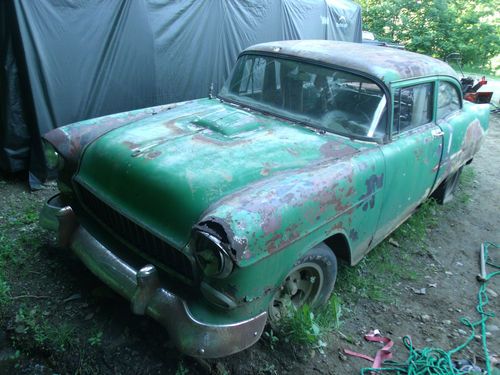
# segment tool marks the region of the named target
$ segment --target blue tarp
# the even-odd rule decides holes
[[[0,169],[13,172],[28,168],[39,179],[45,179],[45,171],[41,149],[40,136],[53,128],[85,119],[128,110],[207,96],[211,82],[219,89],[241,51],[252,44],[276,40],[297,39],[330,39],[361,42],[361,10],[357,4],[346,0],[179,0],[46,0],[42,1],[20,0],[0,0],[0,57],[2,64],[0,75]]]

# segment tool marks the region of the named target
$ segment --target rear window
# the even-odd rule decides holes
[[[442,119],[453,113],[461,109],[460,100],[457,88],[449,82],[443,81],[439,81],[439,88],[437,104],[437,120]]]

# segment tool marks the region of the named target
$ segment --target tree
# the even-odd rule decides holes
[[[498,13],[495,5],[496,1],[486,0],[480,0],[472,2],[467,0],[358,0],[363,9],[363,17],[364,29],[371,31],[379,38],[404,44],[408,50],[422,53],[443,59],[451,52],[461,52],[464,64],[470,64],[481,67],[491,68],[490,63],[492,58],[500,53],[500,22]]]

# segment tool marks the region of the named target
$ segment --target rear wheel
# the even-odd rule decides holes
[[[294,266],[287,275],[280,287],[276,292],[269,305],[268,312],[271,322],[278,322],[290,307],[297,309],[306,304],[314,308],[324,305],[328,300],[333,290],[337,273],[337,263],[336,258],[332,250],[326,244],[322,243],[313,248],[297,261]]]
[[[458,170],[446,178],[435,191],[432,195],[433,199],[434,197],[438,203],[443,204],[450,202],[453,199],[454,193],[458,185],[460,177],[463,167],[460,167]]]

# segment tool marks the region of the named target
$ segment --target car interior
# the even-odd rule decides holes
[[[269,107],[310,119],[312,123],[331,131],[353,136],[381,138],[385,133],[386,112],[384,92],[375,83],[360,76],[330,68],[289,60],[258,56],[247,56],[246,60],[240,63],[240,71],[236,70],[235,75],[238,79],[232,81],[230,91],[235,94],[252,102],[259,102]]]

